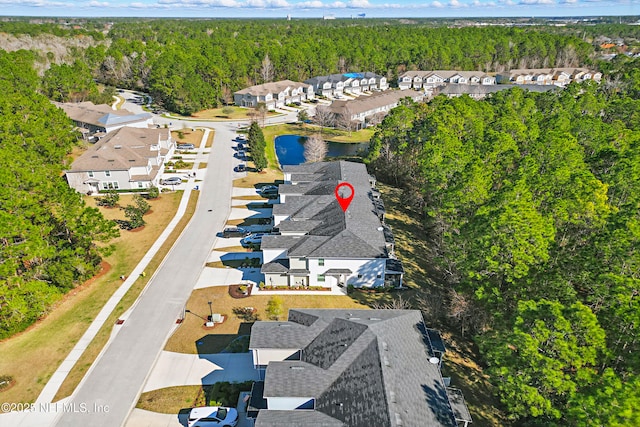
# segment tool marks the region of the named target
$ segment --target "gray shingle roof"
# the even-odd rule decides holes
[[[284,172],[291,175],[291,184],[296,184],[299,176],[311,182],[294,185],[280,185],[280,194],[288,194],[283,204],[273,206],[274,215],[289,217],[289,221],[282,221],[284,231],[306,233],[313,236],[323,236],[329,238],[321,245],[303,245],[293,248],[294,241],[282,240],[279,244],[290,242],[291,247],[280,246],[279,248],[288,249],[291,256],[320,257],[371,258],[387,256],[384,232],[371,196],[371,179],[364,164],[344,161],[324,162],[283,167]],[[346,212],[340,207],[334,195],[335,187],[341,182],[347,182],[354,186],[354,196]],[[274,247],[267,240],[267,247],[263,238],[263,248]],[[306,220],[314,221],[312,228]],[[299,222],[300,228],[295,227]]]
[[[456,423],[453,410],[437,364],[430,363],[429,358],[433,355],[426,327],[419,310],[351,310],[329,309],[291,309],[288,316],[291,329],[281,332],[282,322],[256,322],[252,331],[250,348],[301,348],[301,360],[270,363],[266,370],[264,397],[311,397],[315,399],[315,411],[289,411],[277,419],[265,414],[272,410],[260,411],[261,427],[287,425],[277,422],[305,416],[301,413],[321,412],[350,426],[386,426],[455,427]],[[315,425],[302,419],[298,425]],[[292,346],[297,343],[305,343],[298,347]],[[464,404],[463,399],[455,404]]]
[[[322,427],[345,427],[344,423],[320,412],[316,411],[292,411],[271,410],[267,411],[260,411],[256,419],[255,427],[301,427],[305,426]]]

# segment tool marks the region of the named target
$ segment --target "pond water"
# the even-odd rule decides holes
[[[275,138],[275,148],[277,157],[280,165],[297,165],[305,162],[304,153],[304,144],[307,138],[299,135],[283,135]],[[327,157],[353,156],[366,154],[368,148],[368,143],[345,143],[327,142],[328,150]]]

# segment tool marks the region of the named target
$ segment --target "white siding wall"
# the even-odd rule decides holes
[[[272,274],[266,273],[265,276],[265,286],[288,286],[289,284],[287,275],[276,274]]]
[[[314,398],[310,397],[266,397],[267,401],[267,408],[270,410],[293,410]]]
[[[273,261],[275,259],[280,258],[284,258],[286,254],[286,250],[282,249],[264,249],[262,250],[263,254],[263,262],[265,263]]]
[[[300,350],[298,349],[252,349],[253,358],[254,366],[264,366],[268,365],[271,361],[283,361],[294,354]]]
[[[310,286],[321,286],[328,287],[330,284],[332,287],[337,285],[337,281],[325,275],[325,283],[320,283],[317,281],[318,275],[324,274],[328,269],[342,268],[340,269],[349,268],[353,273],[346,277],[346,285],[350,284],[358,287],[363,286],[367,287],[384,285],[384,279],[386,259],[329,259],[325,258],[324,266],[318,266],[318,259],[309,259],[308,266],[310,273]]]

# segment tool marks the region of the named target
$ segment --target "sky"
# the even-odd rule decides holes
[[[327,16],[338,18],[357,17],[364,13],[366,18],[387,17],[423,18],[440,17],[520,17],[602,16],[640,15],[640,0],[97,0],[87,1],[65,0],[0,0],[0,16],[30,16],[141,17],[258,18],[284,18],[289,15],[293,18],[316,18]]]

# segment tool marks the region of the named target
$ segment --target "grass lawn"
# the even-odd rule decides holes
[[[256,188],[263,185],[278,183],[283,183],[283,173],[278,169],[266,169],[261,172],[248,172],[246,177],[237,179],[233,181],[233,187],[250,188]]]
[[[307,136],[321,132],[321,128],[315,125],[300,123],[294,124],[284,124],[273,126],[264,127],[263,132],[267,141],[273,143],[276,136],[287,134],[294,134]],[[322,129],[322,137],[327,141],[349,143],[364,143],[368,142],[375,132],[375,128],[368,128],[358,131],[349,132],[332,128],[326,128]]]
[[[193,407],[198,399],[203,393],[203,387],[200,385],[190,385],[186,386],[179,386],[160,389],[142,393],[136,407],[142,409],[161,413],[172,414],[176,414],[180,413],[182,409]]]
[[[197,147],[200,145],[205,130],[199,129],[194,130],[196,131],[192,131],[191,128],[184,128],[184,129],[176,131],[171,132],[173,139],[179,143],[190,143]]]
[[[228,106],[219,108],[204,110],[193,114],[190,118],[193,118],[209,120],[241,120],[250,119],[255,109],[232,106]],[[266,117],[270,117],[278,115],[278,113],[268,113]]]
[[[213,144],[215,133],[216,132],[212,129],[211,128],[209,135],[209,136],[205,144],[205,148],[211,148]]]
[[[24,332],[0,342],[0,372],[14,377],[16,384],[9,390],[2,392],[2,400],[8,402],[34,402],[48,380],[76,343],[107,300],[121,284],[120,275],[128,275],[151,245],[163,231],[177,209],[182,192],[175,193],[163,193],[161,197],[155,200],[150,200],[151,212],[145,216],[146,226],[141,230],[134,232],[121,230],[121,236],[113,241],[116,251],[107,259],[103,273],[68,293],[62,301],[52,310],[50,314]],[[78,383],[92,359],[87,359],[80,373],[75,367],[70,379],[76,379],[67,384],[68,395]],[[119,313],[125,310],[135,298],[131,298],[135,288],[140,288],[143,283],[139,279],[127,295],[129,298],[118,306]],[[116,208],[110,209],[100,208],[107,218],[124,218],[123,211]],[[122,195],[119,204],[124,206],[130,203],[131,196]],[[95,206],[95,199],[86,196],[88,206]],[[106,323],[107,336],[115,320]],[[95,347],[92,343],[94,358],[102,346]]]
[[[218,352],[239,335],[248,335],[250,324],[237,317],[233,313],[233,307],[253,307],[257,310],[257,314],[261,320],[267,319],[265,312],[267,303],[271,297],[262,295],[238,299],[234,299],[229,295],[227,286],[215,286],[194,291],[187,303],[187,308],[194,313],[204,317],[209,315],[208,301],[213,301],[212,312],[226,315],[226,320],[221,324],[217,324],[212,328],[205,328],[203,319],[189,314],[170,338],[164,350],[192,354],[202,354]],[[280,295],[283,301],[284,312],[280,319],[287,319],[288,308],[368,308],[347,296],[321,295]]]
[[[110,335],[113,326],[118,317],[132,305],[146,285],[153,272],[157,269],[175,241],[188,223],[195,210],[199,192],[192,192],[185,214],[169,237],[149,264],[146,270],[147,274],[146,278],[139,278],[125,295],[116,309],[110,316],[87,349],[72,369],[56,395],[54,401],[70,395],[73,391],[106,343]],[[167,222],[158,230],[158,234],[135,252],[129,255],[123,253],[118,256],[122,258],[121,262],[129,262],[129,258],[133,257],[135,261],[128,270],[129,271],[137,264],[146,251],[164,229],[173,216],[177,209],[182,195],[181,191],[170,194],[174,200],[169,210],[161,211]],[[116,254],[120,253],[119,249]],[[106,302],[106,298],[102,303]]]

